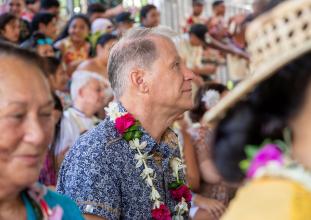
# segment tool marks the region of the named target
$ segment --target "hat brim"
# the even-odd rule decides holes
[[[206,123],[216,122],[224,117],[227,110],[255,89],[257,85],[267,79],[273,75],[283,66],[289,62],[295,59],[311,50],[311,42],[310,36],[309,40],[298,43],[295,47],[291,47],[288,51],[269,57],[268,62],[265,62],[261,65],[257,65],[256,69],[253,70],[251,75],[246,79],[241,82],[231,91],[215,106],[212,109],[205,113],[203,121]],[[256,32],[256,28],[258,30],[268,17],[273,16],[273,11],[267,15],[263,15],[256,19],[250,26],[248,32]],[[284,5],[280,5],[273,10],[278,10],[279,7],[284,7]],[[308,31],[309,36],[311,35],[311,28],[309,32]]]

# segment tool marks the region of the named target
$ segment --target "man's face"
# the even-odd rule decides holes
[[[160,106],[167,109],[171,112],[180,113],[192,108],[193,104],[192,99],[192,87],[191,83],[194,75],[185,65],[178,54],[176,48],[173,43],[166,39],[158,37],[156,37],[154,41],[156,45],[158,53],[158,58],[154,62],[150,69],[150,74],[148,71],[147,78],[147,82],[148,80],[151,102],[156,106]]]
[[[202,15],[201,14],[203,11],[203,4],[197,3],[193,5],[193,14],[196,16]]]
[[[214,8],[214,11],[217,16],[224,16],[225,14],[225,4],[223,3],[219,5]]]
[[[150,28],[158,26],[160,22],[160,13],[155,9],[151,9],[147,14],[145,18],[143,18],[143,22],[142,20],[144,26],[148,28]]]
[[[24,1],[22,0],[9,0],[8,2],[8,6],[9,12],[13,14],[18,17],[20,17],[24,8]]]

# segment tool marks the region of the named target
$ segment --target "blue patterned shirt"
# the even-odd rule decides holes
[[[134,158],[136,151],[129,148],[128,142],[124,140],[114,127],[114,123],[108,117],[100,124],[95,128],[82,135],[68,153],[61,167],[57,187],[57,191],[70,197],[77,203],[82,213],[95,215],[103,217],[107,219],[151,219],[151,211],[153,207],[153,203],[150,199],[151,189],[140,176],[143,170],[143,166],[136,168],[135,166],[137,162]],[[174,157],[180,157],[177,135],[169,128],[165,134],[162,141],[158,143],[142,128],[143,134],[141,141],[147,141],[147,146],[143,151],[156,156],[147,161],[148,166],[155,171],[156,177],[153,182],[161,196],[161,201],[165,202],[169,209],[173,212],[177,202],[171,198],[167,185],[176,179],[172,175],[172,171],[169,165],[170,159]],[[121,111],[125,111],[124,107],[120,106]],[[180,175],[183,180],[185,175]]]

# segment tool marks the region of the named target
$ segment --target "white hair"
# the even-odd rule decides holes
[[[107,83],[107,80],[103,77],[96,73],[84,70],[78,70],[74,72],[72,76],[72,79],[70,87],[70,92],[72,100],[75,101],[78,96],[79,92],[79,90],[87,84],[90,80],[94,79],[104,83]]]

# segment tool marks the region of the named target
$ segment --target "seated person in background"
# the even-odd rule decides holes
[[[31,32],[34,33],[40,32],[46,35],[46,37],[51,38],[53,41],[56,37],[57,28],[56,24],[57,24],[56,16],[53,14],[45,12],[41,12],[37,14],[36,14],[33,19],[31,23]],[[29,38],[20,45],[24,48],[30,48],[32,43],[32,38]]]
[[[5,13],[0,15],[0,41],[4,41],[12,43],[17,44],[19,40],[20,28],[20,22],[18,18],[14,15],[9,13]]]
[[[54,102],[46,79],[40,66],[41,59],[35,53],[6,44],[0,43],[0,86],[1,90],[0,95],[0,190],[0,219],[5,220],[17,220],[26,219],[28,220],[51,219],[81,220],[83,219],[79,210],[75,204],[68,198],[51,191],[42,185],[36,184],[44,160],[53,135],[54,127],[53,113]]]
[[[87,72],[77,72],[73,74],[70,89],[71,96],[73,101],[73,107],[71,107],[64,112],[63,118],[61,122],[60,139],[58,144],[56,147],[57,163],[60,164],[64,157],[66,153],[79,137],[82,134],[88,130],[96,126],[100,121],[95,115],[96,113],[104,107],[104,93],[105,81],[103,77],[95,73]]]
[[[208,26],[210,35],[216,39],[220,41],[224,40],[224,38],[228,37],[228,26],[226,21],[225,20],[225,12],[226,14],[225,2],[222,0],[214,0],[212,4],[213,16],[208,20],[207,25]]]
[[[23,12],[22,13],[22,19],[27,20],[25,21],[31,22],[35,14],[39,12],[40,8],[40,0],[25,0],[25,8]]]
[[[173,40],[178,50],[179,54],[185,63],[188,68],[192,70],[197,76],[195,83],[199,85],[203,83],[201,77],[202,76],[208,76],[215,73],[216,69],[216,65],[210,64],[204,65],[202,62],[204,49],[205,45],[205,35],[208,30],[204,25],[200,24],[196,24],[190,27],[189,32],[184,34],[180,36],[175,37]]]
[[[206,83],[198,89],[195,95],[194,102],[194,108],[189,112],[192,123],[186,123],[186,120],[178,120],[177,129],[180,139],[181,146],[183,146],[184,157],[187,168],[187,180],[191,187],[194,196],[192,200],[193,204],[190,210],[190,217],[194,220],[216,220],[220,218],[233,195],[234,195],[235,189],[221,182],[220,177],[217,172],[211,158],[210,147],[211,138],[213,129],[210,125],[206,126],[201,123],[202,118],[205,112],[218,102],[218,100],[227,93],[226,87],[221,84],[215,83]]]
[[[69,81],[68,75],[67,75],[64,64],[62,64],[60,60],[54,57],[47,57],[44,59],[44,63],[45,73],[49,81],[49,83],[53,93],[59,97],[61,101],[62,105],[65,110],[69,108],[72,104],[72,101],[69,93],[68,92],[67,88]]]
[[[7,7],[7,12],[8,12],[16,16],[19,21],[20,28],[19,37],[19,41],[20,43],[26,40],[30,35],[30,23],[22,18],[22,14],[25,8],[25,1],[23,0],[6,0],[5,3]]]
[[[148,5],[143,6],[140,11],[140,19],[141,25],[142,27],[151,28],[158,26],[160,23],[160,14],[155,5],[150,4],[146,4]]]
[[[87,60],[83,62],[78,66],[77,70],[83,70],[93,72],[98,74],[102,76],[106,79],[108,80],[107,66],[108,60],[109,52],[112,47],[116,42],[118,38],[114,35],[108,33],[108,34],[101,35],[98,40],[96,46],[96,56]]]
[[[96,19],[101,18],[105,18],[105,14],[106,10],[105,6],[101,3],[91,3],[93,4],[89,4],[87,8],[87,15],[90,20],[91,23],[93,23]]]
[[[114,20],[116,25],[116,30],[112,33],[114,33],[119,37],[120,37],[126,33],[127,31],[133,27],[135,22],[133,18],[131,17],[131,13],[129,12],[122,12],[116,16]]]
[[[89,58],[91,47],[90,43],[87,40],[91,27],[90,21],[85,15],[81,14],[76,14],[68,21],[66,27],[58,38],[53,46],[61,51],[63,61],[66,65],[67,69],[67,73],[71,76],[71,75],[80,63]]]
[[[52,45],[53,42],[52,39],[47,37],[42,33],[36,32],[38,33],[34,33],[32,37],[32,43],[31,48],[37,52],[41,57],[54,57],[55,54]]]
[[[110,50],[112,47],[117,41],[117,37],[115,35],[109,34],[104,34],[98,39],[96,47],[96,56],[93,58],[87,60],[80,64],[76,71],[77,72],[95,73],[100,75],[104,78],[105,82],[105,95],[104,106],[106,106],[113,98],[113,91],[112,91],[108,77],[107,68],[109,54]],[[103,118],[104,114],[104,109],[101,109],[103,110],[99,112],[100,116],[98,117]]]
[[[89,42],[91,43],[92,49],[92,56],[95,52],[95,49],[97,42],[101,35],[108,33],[110,33],[113,31],[114,27],[112,23],[109,19],[103,18],[99,18],[94,21],[93,22],[91,26],[91,33],[88,37]]]
[[[205,4],[204,0],[192,0],[192,12],[191,16],[189,16],[186,20],[186,25],[184,28],[184,32],[188,32],[191,26],[195,24],[205,24],[207,20],[207,19],[202,16],[202,13],[204,8],[204,4]]]

